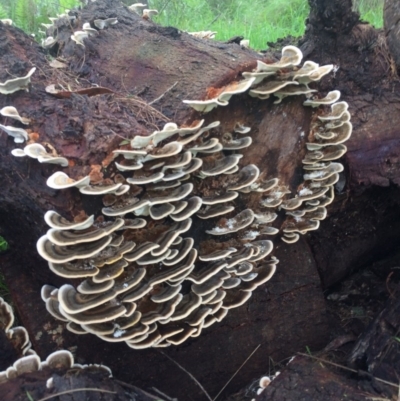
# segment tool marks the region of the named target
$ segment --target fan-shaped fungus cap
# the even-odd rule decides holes
[[[35,67],[30,70],[26,76],[18,78],[11,79],[4,82],[5,83],[0,83],[0,93],[3,94],[10,94],[15,92],[19,90],[28,90],[30,79],[33,74],[36,70],[36,68]]]
[[[6,117],[9,117],[17,120],[26,125],[28,125],[30,122],[31,121],[27,118],[21,117],[18,112],[16,108],[11,106],[5,106],[7,107],[3,107],[0,111],[0,114]]]
[[[118,22],[117,18],[109,18],[107,19],[97,19],[93,21],[94,25],[99,29],[102,30],[112,25],[114,25],[118,23]]]
[[[218,204],[218,205],[207,206],[207,207],[201,210],[197,213],[197,216],[202,219],[208,219],[223,215],[229,213],[235,209],[235,207],[231,205],[222,205]]]
[[[222,225],[206,231],[208,234],[215,235],[223,235],[231,233],[236,232],[246,227],[252,223],[254,219],[254,212],[250,209],[245,209],[234,217],[223,222]]]
[[[164,218],[171,214],[175,210],[175,206],[169,203],[163,203],[165,204],[154,205],[150,207],[150,216],[155,220],[159,220]]]
[[[189,198],[189,199],[185,208],[181,211],[177,213],[175,213],[175,212],[170,215],[171,219],[175,221],[182,221],[188,218],[199,210],[202,204],[202,200],[200,197],[196,196]]]
[[[318,67],[316,70],[311,73],[308,77],[310,80],[311,81],[318,81],[322,79],[322,78],[333,70],[334,66],[335,65],[326,65],[324,66]]]
[[[186,238],[182,240],[183,241],[179,244],[178,253],[178,254],[172,258],[169,258],[163,261],[162,263],[167,266],[172,266],[177,264],[183,260],[189,253],[192,249],[194,244],[194,240],[191,238]]]
[[[128,6],[128,9],[140,15],[142,12],[147,6],[147,4],[139,3],[135,3],[130,6]]]
[[[38,371],[40,368],[40,360],[39,356],[35,354],[36,355],[31,355],[25,356],[19,359],[15,362],[14,361],[13,367],[15,370],[15,376],[18,376],[23,374],[26,373]],[[7,376],[11,376],[9,372]]]
[[[88,176],[82,178],[78,180],[71,179],[68,175],[62,172],[56,172],[47,179],[46,184],[50,187],[54,189],[62,189],[74,187],[81,187],[86,186],[88,185],[90,181],[90,177]]]
[[[302,163],[309,165],[314,165],[314,164],[326,161],[330,161],[338,159],[346,153],[347,149],[346,145],[340,144],[335,145],[327,146],[317,151],[308,152],[305,156],[305,159],[302,160]]]
[[[306,100],[303,104],[306,106],[317,107],[321,105],[330,105],[338,101],[341,95],[340,91],[339,90],[335,90],[330,92],[323,98],[319,99],[310,99]]]
[[[329,139],[322,139],[315,143],[315,145],[320,146],[326,146],[340,144],[346,142],[350,137],[352,133],[352,126],[351,122],[347,121],[346,122],[342,122],[344,123],[338,127],[334,128],[329,131],[331,138]],[[314,143],[310,144],[314,146]]]
[[[305,180],[312,180],[317,181],[324,180],[329,177],[335,174],[335,173],[339,173],[343,171],[344,169],[343,165],[340,163],[331,163],[327,168],[319,170],[315,170],[303,176]]]
[[[67,313],[63,308],[60,308],[60,312],[69,320],[74,322],[78,324],[84,324],[99,323],[104,322],[111,321],[125,314],[127,309],[122,305],[116,305],[110,302],[84,311],[72,314]]]
[[[347,102],[341,101],[343,102],[339,102],[332,104],[330,113],[318,116],[318,118],[322,121],[333,120],[341,118],[343,114],[344,113],[348,110],[348,106]]]
[[[234,252],[238,251],[237,250],[236,248],[231,247],[221,250],[217,250],[205,255],[199,256],[200,261],[212,261],[224,259],[230,255]]]
[[[10,126],[5,126],[0,124],[0,129],[1,129],[6,132],[9,136],[14,137],[14,142],[17,143],[22,143],[27,140],[28,140],[28,132],[23,129]]]
[[[298,241],[300,237],[300,235],[296,233],[283,233],[285,234],[281,237],[282,241],[283,241],[289,244],[292,244]]]
[[[189,183],[182,185],[173,191],[172,191],[167,195],[162,197],[158,197],[150,198],[149,202],[153,205],[164,203],[174,202],[179,201],[187,196],[192,192],[193,188],[193,184],[192,183]]]
[[[343,123],[350,121],[351,116],[349,112],[347,111],[345,111],[338,119],[330,120],[329,122],[329,119],[325,125],[325,129],[330,129],[339,127],[343,125],[345,124]]]
[[[256,181],[258,179],[260,172],[257,166],[252,164],[251,164],[242,168],[239,173],[237,177],[236,183],[228,185],[228,191],[234,190],[238,190],[244,187],[246,187],[250,185]]]
[[[247,127],[240,123],[236,123],[234,130],[234,132],[236,132],[240,134],[245,134],[249,132],[250,132],[251,128],[249,127]]]
[[[256,78],[255,77],[251,77],[238,82],[234,82],[227,85],[224,89],[218,96],[218,100],[221,102],[228,102],[233,95],[239,94],[245,92],[251,87],[254,82]]]
[[[198,38],[205,39],[213,39],[217,33],[216,31],[200,31],[196,32],[186,32],[190,35]]]
[[[230,191],[219,195],[217,194],[210,196],[203,197],[202,202],[205,205],[213,205],[215,204],[228,202],[237,198],[239,194],[237,194],[239,193],[234,191]]]
[[[70,351],[64,350],[60,350],[54,352],[47,357],[45,361],[41,363],[41,368],[50,367],[48,368],[55,369],[70,369],[74,364],[74,360],[73,356]]]
[[[45,222],[51,227],[60,230],[83,230],[88,228],[93,225],[94,219],[93,215],[89,217],[83,221],[79,222],[71,222],[64,218],[60,215],[54,211],[47,211],[44,216]]]
[[[14,322],[14,314],[12,309],[11,306],[0,297],[0,329],[5,331],[6,332],[11,328]]]
[[[70,231],[53,229],[48,230],[47,235],[48,239],[53,243],[60,246],[73,245],[80,243],[89,242],[95,241],[104,237],[121,228],[124,224],[124,220],[119,218],[104,228],[98,228],[88,232],[81,232],[75,233]]]
[[[276,71],[285,68],[287,68],[299,65],[303,57],[302,52],[297,47],[293,46],[285,46],[282,50],[281,58],[279,62],[271,64],[266,64],[260,61],[257,61],[257,71]]]
[[[179,142],[174,141],[169,143],[165,145],[161,148],[156,148],[143,159],[144,162],[150,160],[152,160],[161,158],[165,158],[173,156],[181,152],[182,148],[182,144]]]
[[[245,148],[251,145],[252,141],[252,137],[244,137],[242,138],[229,140],[222,143],[223,147],[223,150],[237,150]]]
[[[66,158],[57,156],[52,156],[47,154],[43,156],[39,156],[37,159],[40,163],[45,163],[56,164],[60,165],[64,167],[67,167],[69,164],[68,160]]]
[[[244,72],[243,71],[242,76],[246,78],[246,79],[255,78],[251,86],[253,87],[261,82],[267,77],[274,75],[275,75],[275,71],[259,71],[255,72]]]
[[[205,176],[213,176],[221,174],[229,170],[238,164],[239,160],[244,156],[240,154],[232,154],[234,155],[227,156],[220,159],[216,161],[214,166],[207,169],[203,169],[201,170],[201,174]]]
[[[117,183],[119,184],[101,185],[95,185],[97,186],[90,185],[86,185],[83,187],[79,187],[79,192],[86,195],[98,195],[111,194],[115,194],[122,185],[122,183]],[[129,186],[128,189],[129,191]]]
[[[86,32],[89,36],[93,35],[97,35],[99,34],[97,30],[92,28],[89,22],[87,22],[83,24],[82,28],[84,32]]]
[[[320,222],[319,220],[311,220],[306,217],[308,216],[294,218],[289,216],[287,220],[284,222],[283,231],[285,233],[291,233],[296,232],[300,233],[307,232],[313,230],[315,230],[319,228]]]
[[[284,88],[290,85],[291,86],[299,85],[299,83],[295,81],[268,81],[268,82],[256,89],[253,89],[249,91],[249,95],[253,97],[257,97],[261,99],[268,99],[270,95],[276,92],[280,91]]]
[[[42,145],[38,143],[32,143],[34,144],[30,144],[24,147],[24,151],[27,156],[37,159],[38,158],[41,156],[43,156],[47,155],[47,152],[43,145]]]
[[[91,309],[97,306],[99,306],[113,299],[116,295],[115,291],[111,290],[98,294],[79,294],[72,285],[66,284],[61,286],[58,292],[58,300],[62,309],[69,314],[73,314]]]
[[[208,100],[202,100],[204,101],[198,100],[199,101],[193,100],[183,100],[183,104],[184,103],[193,108],[197,111],[201,112],[206,113],[218,106],[226,106],[230,103],[227,101],[220,101],[217,99],[210,99]]]
[[[95,255],[103,249],[110,243],[112,238],[110,235],[90,243],[84,243],[67,247],[55,245],[48,240],[47,235],[40,237],[37,243],[37,249],[39,254],[48,261],[56,264],[68,262],[77,259],[83,259],[91,257]]]
[[[27,156],[24,151],[23,149],[16,148],[11,150],[11,154],[15,157],[23,157]]]
[[[0,22],[5,25],[12,26],[13,22],[11,19],[0,19]]]
[[[157,15],[158,15],[158,10],[154,9],[144,9],[143,12],[143,18],[147,19],[151,19],[152,16]]]
[[[310,82],[309,75],[318,69],[319,66],[320,65],[312,61],[306,61],[303,65],[299,70],[295,71],[291,74],[293,79],[298,81],[301,83],[306,83]]]
[[[75,43],[84,47],[84,45],[83,40],[89,37],[89,33],[85,31],[75,31],[71,37],[71,38]]]
[[[317,90],[309,88],[307,85],[299,85],[297,86],[288,86],[274,93],[274,96],[278,97],[278,100],[275,101],[274,104],[279,104],[285,97],[299,95],[308,95],[312,93],[317,92]]]

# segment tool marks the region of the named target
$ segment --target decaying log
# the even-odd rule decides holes
[[[360,23],[356,15],[347,10],[350,3],[338,1],[325,4],[328,15],[322,18],[324,2],[312,2],[312,10],[302,48],[306,58],[322,64],[335,64],[340,68],[330,77],[326,77],[317,87],[323,93],[338,88],[349,105],[355,129],[344,160],[346,171],[342,178],[339,197],[329,210],[330,217],[321,224],[321,229],[310,237],[291,246],[277,240],[274,254],[280,261],[276,274],[268,284],[256,291],[248,303],[228,314],[223,322],[204,331],[200,337],[163,351],[190,371],[205,387],[211,395],[215,395],[254,349],[262,344],[251,360],[251,369],[241,370],[225,393],[233,392],[264,371],[267,356],[280,360],[307,346],[315,350],[326,344],[330,331],[321,286],[338,281],[352,269],[380,254],[382,244],[391,249],[400,230],[398,197],[400,140],[398,135],[400,98],[395,95],[398,84],[385,43],[372,27]],[[203,117],[182,103],[183,99],[204,99],[206,95],[241,77],[242,72],[252,70],[261,56],[240,46],[196,39],[173,28],[162,28],[130,12],[116,0],[97,0],[75,14],[77,27],[96,18],[118,17],[118,24],[85,41],[85,48],[71,41],[71,26],[61,20],[56,23],[57,44],[48,52],[63,59],[68,69],[55,69],[50,66],[41,48],[30,38],[17,29],[0,25],[0,83],[12,76],[22,76],[33,66],[37,66],[30,93],[20,92],[0,97],[0,108],[11,104],[32,120],[30,136],[49,144],[71,162],[64,171],[73,177],[99,172],[106,176],[111,153],[120,143],[137,135],[145,135],[171,121],[180,124],[190,124]],[[0,196],[0,233],[10,242],[10,251],[1,256],[2,268],[22,320],[30,332],[34,348],[43,356],[60,347],[74,347],[78,360],[108,364],[117,378],[144,388],[156,387],[174,397],[200,399],[205,397],[186,375],[156,350],[131,351],[125,344],[109,344],[91,335],[76,336],[66,330],[65,325],[49,316],[40,298],[40,288],[44,283],[59,287],[65,281],[50,272],[46,263],[36,255],[35,241],[48,229],[43,221],[44,211],[52,209],[72,219],[84,209],[88,215],[101,208],[101,199],[83,199],[76,190],[55,191],[46,186],[46,179],[59,168],[11,156],[9,151],[16,145],[3,132],[0,137],[0,176],[3,186]],[[220,107],[205,115],[206,123],[219,120],[228,133],[238,121],[252,127],[253,146],[244,152],[243,164],[255,163],[270,174],[277,174],[293,189],[302,181],[301,162],[305,152],[304,140],[299,140],[300,133],[309,131],[311,111],[302,106],[303,99],[292,99],[277,106],[245,95],[232,97],[228,108]],[[92,86],[105,87],[114,93],[90,96],[74,93],[58,98],[46,92],[45,87],[57,83],[74,91]],[[263,61],[275,61],[274,55],[267,55]],[[392,230],[384,229],[388,221],[392,222]]]
[[[348,359],[349,365],[358,369],[364,370],[375,376],[380,377],[388,381],[397,382],[397,373],[400,363],[399,340],[400,326],[399,319],[400,297],[393,294],[393,298],[388,301],[387,305],[379,314],[374,321],[360,337],[353,349]]]
[[[255,400],[260,401],[301,400],[326,401],[325,400],[333,401],[347,399],[358,401],[377,398],[390,399],[397,394],[396,388],[388,386],[377,381],[371,376],[367,375],[362,376],[331,365],[328,363],[321,362],[326,358],[315,360],[305,357],[297,356],[268,386]]]

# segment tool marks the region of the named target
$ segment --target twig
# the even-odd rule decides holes
[[[159,11],[159,15],[160,14],[164,11],[171,1],[172,0],[167,0],[164,4]]]
[[[112,380],[123,387],[128,388],[136,392],[136,394],[139,392],[145,395],[150,398],[154,399],[155,400],[163,401],[164,400],[160,400],[159,397],[157,397],[149,393],[130,384],[116,379]]]
[[[195,377],[177,362],[169,356],[160,350],[157,351],[160,352],[162,354],[172,362],[175,364],[182,370],[189,375],[189,376],[200,388],[209,400],[209,401],[213,401],[213,400],[201,384]]]
[[[178,82],[177,80],[174,84],[158,97],[149,103],[148,104],[149,106],[160,100],[160,99],[165,96],[164,95],[173,89],[178,83]]]
[[[222,14],[222,10],[210,23],[209,25],[211,26],[212,25],[217,21]]]
[[[247,358],[242,364],[231,377],[228,381],[214,398],[213,401],[215,401],[228,385],[237,374],[243,367],[248,361],[255,353],[259,348],[261,345],[260,343]]]
[[[112,394],[118,394],[114,391],[106,390],[94,388],[82,388],[78,389],[73,389],[64,391],[47,396],[38,400],[39,401],[43,401],[48,400],[52,398],[57,397],[61,395],[69,394],[69,393],[85,391],[100,392]]]
[[[152,387],[152,390],[166,398],[169,401],[178,401],[178,399],[176,398],[172,398],[166,395],[166,394],[154,387]]]
[[[349,371],[353,373],[363,373],[375,379],[375,380],[393,387],[400,389],[400,386],[394,383],[378,378],[367,372],[360,370],[356,370],[327,360],[310,355],[302,353],[296,353],[299,355],[303,356],[320,361],[321,362]]]

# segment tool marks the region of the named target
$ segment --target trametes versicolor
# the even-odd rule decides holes
[[[244,79],[223,87],[213,99],[183,102],[204,114],[216,107],[227,107],[231,97],[246,92],[253,97],[265,100],[274,95],[278,104],[286,97],[303,95],[308,98],[303,104],[314,108],[306,155],[303,160],[304,178],[294,195],[278,177],[266,177],[255,164],[241,165],[242,150],[252,145],[251,129],[238,122],[233,132],[221,134],[220,122],[215,121],[205,125],[203,120],[194,122],[190,127],[170,123],[148,136],[135,136],[128,146],[114,151],[116,169],[120,170],[112,183],[91,185],[89,176],[76,180],[59,171],[47,179],[50,188],[61,189],[76,187],[84,196],[102,195],[104,206],[99,213],[79,221],[69,221],[53,210],[45,213],[45,221],[51,228],[37,243],[38,252],[49,264],[50,269],[59,276],[82,281],[77,287],[67,284],[57,288],[45,284],[42,290],[42,297],[48,311],[56,318],[67,323],[67,329],[77,334],[91,333],[109,342],[125,342],[129,347],[137,349],[177,345],[223,319],[231,309],[243,305],[257,287],[267,282],[275,272],[278,261],[273,255],[273,235],[288,243],[295,243],[303,233],[316,229],[327,214],[326,207],[334,200],[334,188],[344,167],[336,161],[346,152],[345,141],[350,137],[352,129],[347,102],[339,101],[340,91],[332,91],[322,98],[308,86],[333,70],[333,65],[321,66],[308,60],[301,66],[302,52],[294,46],[286,46],[279,61],[270,65],[258,60],[256,70],[242,73]],[[13,155],[34,157],[40,161],[68,165],[66,158],[48,154],[41,144],[31,144],[22,149],[14,149]],[[239,209],[239,201],[244,194],[259,193],[258,207]],[[281,228],[272,226],[279,213],[286,215]],[[195,229],[202,221],[207,228],[201,235]],[[13,86],[6,81],[0,88]],[[10,134],[10,127],[0,127]],[[19,133],[18,142],[25,136]]]

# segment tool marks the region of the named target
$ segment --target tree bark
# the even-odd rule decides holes
[[[265,370],[266,355],[278,361],[306,347],[320,349],[328,340],[331,327],[327,317],[321,284],[327,286],[341,279],[353,269],[379,256],[383,246],[388,251],[396,246],[395,238],[400,232],[399,186],[400,153],[398,84],[389,63],[390,55],[377,32],[368,25],[360,23],[356,15],[349,10],[350,1],[313,2],[306,35],[301,43],[306,58],[322,64],[334,64],[340,66],[335,74],[317,85],[322,94],[334,89],[341,90],[343,99],[349,103],[354,130],[345,159],[345,188],[329,208],[329,218],[321,223],[321,230],[291,246],[276,240],[274,254],[280,261],[277,273],[268,284],[255,292],[249,303],[229,313],[227,318],[181,346],[166,348],[165,353],[189,370],[213,397],[259,344],[260,348],[251,359],[251,368],[240,371],[224,394],[235,391]],[[86,41],[84,48],[71,41],[71,26],[60,21],[56,25],[57,44],[48,52],[64,59],[69,68],[58,70],[50,67],[42,49],[31,39],[15,28],[0,25],[0,83],[11,77],[7,74],[23,76],[34,64],[38,68],[32,79],[32,90],[0,97],[0,108],[13,105],[31,120],[31,135],[41,143],[49,143],[63,156],[72,161],[64,171],[73,178],[100,170],[105,178],[111,153],[123,140],[148,133],[171,121],[179,125],[189,124],[203,117],[182,103],[186,99],[202,99],[214,90],[241,78],[241,72],[253,70],[260,55],[237,45],[196,39],[174,28],[162,28],[130,12],[116,0],[97,0],[76,13],[75,32],[85,22],[100,18],[117,17],[119,22]],[[115,376],[143,388],[154,386],[174,397],[203,400],[204,396],[187,375],[156,350],[135,351],[127,348],[125,344],[109,344],[90,335],[76,336],[66,330],[64,325],[48,315],[39,296],[42,284],[61,285],[66,282],[49,271],[47,264],[35,254],[35,241],[47,231],[42,217],[46,210],[56,210],[70,219],[84,210],[89,215],[99,210],[102,199],[85,199],[75,190],[54,191],[45,185],[46,178],[60,168],[38,164],[36,160],[14,158],[9,154],[15,143],[3,133],[0,137],[1,145],[0,177],[3,187],[0,196],[0,233],[10,242],[10,251],[1,256],[2,268],[23,323],[29,330],[34,347],[42,357],[60,347],[76,347],[77,360],[103,363],[111,367]],[[311,111],[303,107],[301,99],[291,99],[278,106],[243,95],[232,97],[228,107],[220,107],[205,115],[206,123],[219,120],[224,132],[231,132],[238,121],[252,127],[253,146],[244,151],[243,165],[254,163],[269,177],[277,176],[293,190],[302,181],[301,161],[304,156],[306,136],[299,141],[300,132],[309,132]],[[57,98],[45,91],[46,86],[57,83],[75,90],[96,85],[110,89],[115,93],[92,96],[73,94],[66,98]],[[244,196],[240,202],[252,206],[258,199]],[[200,222],[195,234],[201,239],[204,228]],[[263,61],[276,61],[275,55],[267,55]],[[384,229],[389,221],[393,230]]]

